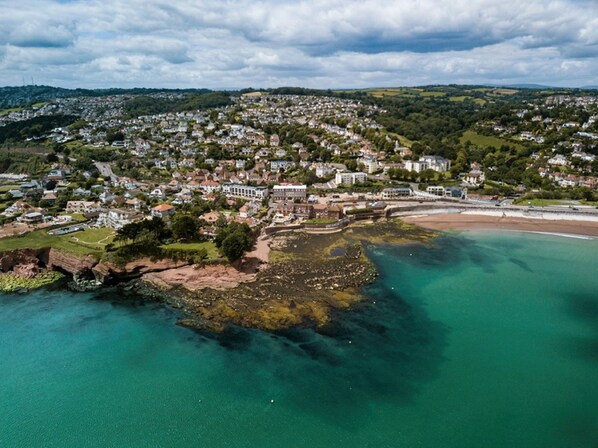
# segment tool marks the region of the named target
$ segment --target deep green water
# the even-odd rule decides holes
[[[177,314],[160,306],[121,300],[114,291],[97,295],[52,291],[37,292],[26,296],[0,295],[0,447],[405,447],[598,448],[598,241],[513,233],[494,235],[472,233],[441,238],[434,246],[371,247],[370,254],[382,273],[380,280],[366,290],[371,300],[351,312],[338,313],[335,326],[324,335],[305,329],[276,335],[239,329],[218,338],[174,326]]]

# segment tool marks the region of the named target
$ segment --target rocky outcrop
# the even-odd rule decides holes
[[[119,282],[138,278],[147,273],[158,272],[182,267],[192,264],[188,261],[176,261],[168,259],[153,261],[148,258],[142,258],[137,260],[130,262],[123,266],[118,266],[109,262],[103,262],[99,263],[92,268],[93,274],[98,281],[104,284],[114,284]]]
[[[43,268],[44,263],[40,260],[44,258],[46,250],[21,249],[19,250],[9,251],[0,253],[0,272],[12,272],[25,277],[31,277],[40,272]]]
[[[144,274],[141,279],[159,288],[168,290],[177,287],[181,287],[189,291],[194,292],[209,288],[216,290],[225,290],[237,287],[242,283],[252,282],[255,278],[255,274],[244,272],[231,266],[219,265],[209,265],[205,266],[193,265],[163,271]]]
[[[14,250],[0,253],[0,272],[11,272],[17,269],[21,266],[40,266],[40,256],[44,250],[24,249]]]
[[[97,260],[91,256],[84,256],[60,251],[53,248],[49,250],[46,266],[51,269],[57,270],[71,275],[75,278],[87,276],[91,275],[92,269],[97,263]]]

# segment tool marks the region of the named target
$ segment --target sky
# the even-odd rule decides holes
[[[441,84],[535,84],[576,87],[598,84],[598,0],[227,0],[0,0],[0,85],[41,84],[72,88],[141,87],[176,88],[230,88],[296,86],[315,88],[352,88]]]

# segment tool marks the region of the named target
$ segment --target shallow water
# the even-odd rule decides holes
[[[379,281],[365,289],[370,299],[351,312],[338,312],[334,325],[321,335],[307,328],[276,334],[238,328],[220,337],[175,327],[176,313],[157,305],[123,301],[111,290],[98,295],[49,290],[24,296],[0,295],[0,446],[90,447],[95,446],[321,447],[325,446],[368,447],[598,447],[598,242],[539,235],[508,233],[495,235],[470,233],[443,237],[431,247],[419,245],[372,247],[368,251],[381,272]]]

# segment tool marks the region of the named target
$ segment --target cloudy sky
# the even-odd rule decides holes
[[[289,85],[322,88],[336,88],[463,83],[535,83],[562,86],[598,85],[598,0],[260,0],[0,0],[0,85],[43,84],[66,87],[197,87],[220,88],[267,87]]]

